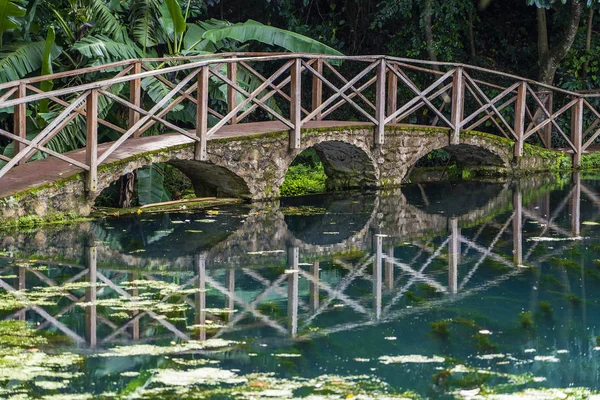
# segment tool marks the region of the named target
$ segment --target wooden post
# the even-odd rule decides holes
[[[97,190],[97,178],[98,156],[97,150],[98,142],[97,132],[98,122],[98,92],[96,88],[90,91],[87,97],[86,104],[86,165],[90,167],[90,169],[87,175],[87,187],[86,187],[88,194],[93,195]]]
[[[136,318],[132,324],[131,329],[131,335],[133,340],[138,341],[140,337],[140,318]],[[130,291],[131,296],[135,298],[139,297],[139,288],[137,285],[133,285],[132,289]],[[133,273],[128,273],[128,278],[130,283],[139,280],[138,272]],[[130,318],[135,318],[139,313],[139,309],[133,309],[130,313]]]
[[[315,312],[319,307],[319,293],[320,265],[319,261],[313,261],[312,271],[313,279],[309,285],[309,292],[310,308],[311,312]]]
[[[397,70],[397,66],[391,63],[387,68],[392,69],[388,71],[387,82],[387,115],[392,115],[397,109],[397,95],[398,79],[396,75],[392,70],[393,70]],[[394,123],[397,121],[396,117],[389,122]]]
[[[571,216],[571,227],[572,233],[574,237],[579,237],[581,228],[580,214],[581,200],[581,178],[579,172],[574,172],[572,176],[572,180],[574,188],[571,200],[571,208],[570,212]]]
[[[27,269],[22,266],[14,266],[14,272],[16,276],[14,280],[14,288],[19,291],[23,291],[26,290],[26,275]],[[20,321],[25,321],[26,319],[27,306],[18,311],[15,315],[15,319],[22,320]]]
[[[206,258],[204,254],[199,254],[194,256],[194,264],[197,275],[195,299],[195,324],[200,326],[198,330],[198,340],[206,340],[206,330],[205,326],[206,322]]]
[[[376,253],[374,258],[373,273],[373,281],[372,285],[373,289],[373,307],[375,319],[379,320],[381,318],[382,304],[382,271],[383,249],[383,236],[376,234],[374,239],[375,243]]]
[[[523,150],[523,139],[525,127],[526,96],[527,92],[527,82],[521,82],[518,87],[517,94],[515,106],[514,123],[514,131],[516,136],[515,140],[514,149],[514,157],[521,157]]]
[[[386,96],[385,90],[386,80],[386,62],[385,58],[381,58],[377,70],[376,97],[376,113],[377,125],[375,128],[374,143],[377,145],[383,145],[384,143],[385,118]]]
[[[458,290],[458,256],[460,252],[460,236],[458,228],[458,222],[456,218],[452,218],[450,221],[450,226],[451,234],[450,239],[448,243],[448,261],[449,265],[448,274],[448,289],[451,294],[456,294]]]
[[[235,269],[232,268],[228,270],[226,278],[227,280],[227,289],[231,295],[226,298],[224,307],[232,311],[232,312],[226,314],[226,318],[230,318],[233,314],[234,306],[234,299],[233,295],[235,292]]]
[[[394,286],[394,265],[392,261],[394,257],[394,248],[392,247],[388,249],[387,256],[385,263],[385,283],[386,287],[389,291],[393,290]]]
[[[228,85],[227,88],[227,100],[228,114],[237,106],[237,92],[232,86]],[[227,78],[234,83],[237,83],[237,62],[227,63]],[[230,124],[233,125],[237,124],[237,115],[233,115],[230,120]]]
[[[195,155],[194,159],[197,161],[206,161],[208,157],[207,154],[207,143],[208,121],[208,108],[209,76],[210,70],[208,65],[202,67],[200,72],[198,74],[197,97],[196,122],[196,136],[200,138],[200,141],[195,143]]]
[[[14,135],[18,136],[23,139],[26,139],[26,125],[27,121],[26,110],[26,103],[22,103],[14,106]],[[26,96],[26,87],[25,83],[20,83],[15,97],[18,98],[22,98]],[[25,145],[15,140],[14,145],[14,150],[13,154],[16,155],[23,149]],[[24,164],[26,160],[24,159],[20,161],[19,160],[18,165]]]
[[[300,148],[301,140],[301,63],[301,59],[295,59],[290,69],[291,76],[290,87],[291,104],[290,105],[290,119],[294,126],[294,128],[290,130],[289,145],[290,149],[296,149]]]
[[[542,129],[544,130],[545,144],[547,149],[551,149],[552,147],[552,124],[548,124],[547,126]],[[554,93],[550,92],[547,95],[547,101],[546,99],[547,109],[549,115],[552,115],[553,109],[553,94]]]
[[[522,265],[522,199],[522,195],[520,191],[516,190],[513,193],[513,206],[514,214],[512,222],[513,236],[513,259],[516,266]]]
[[[321,106],[322,102],[322,92],[323,82],[315,75],[313,75],[312,82],[312,109],[313,111],[317,109]],[[319,58],[316,61],[315,69],[319,74],[323,75],[323,59]],[[322,113],[320,110],[315,116],[315,121],[320,121],[322,118]]]
[[[452,89],[452,108],[451,121],[455,128],[450,133],[450,139],[449,141],[451,145],[460,143],[460,127],[464,111],[464,80],[462,67],[458,67],[454,73]]]
[[[290,334],[294,337],[296,336],[298,328],[298,303],[299,255],[299,247],[290,247],[288,250],[288,267],[290,271],[288,273],[288,297],[287,301],[288,305],[288,315],[287,315]]]
[[[130,97],[129,101],[136,106],[141,108],[141,80],[138,78],[130,81]],[[137,123],[141,115],[133,109],[129,109],[128,129]],[[141,73],[142,65],[140,61],[136,61],[133,70],[133,74],[137,74]],[[136,138],[140,136],[140,131],[139,129],[134,132],[133,137]]]
[[[583,120],[584,98],[578,98],[576,103],[572,106],[571,115],[571,140],[574,146],[573,163],[573,168],[579,168],[581,164],[582,132],[583,132]]]
[[[97,317],[96,298],[97,290],[96,286],[97,278],[97,251],[96,247],[88,247],[86,257],[88,272],[88,281],[90,286],[86,288],[85,295],[85,299],[86,303],[90,303],[85,309],[85,336],[89,346],[92,348],[96,347],[97,339]]]

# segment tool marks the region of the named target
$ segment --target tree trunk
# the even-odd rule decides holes
[[[546,20],[546,11],[541,8],[537,8],[538,32],[539,71],[539,79],[541,82],[549,85],[553,83],[557,68],[570,49],[575,39],[582,13],[584,3],[580,0],[570,0],[570,13],[568,22],[560,42],[550,49],[548,46],[548,32]]]
[[[437,62],[437,56],[435,51],[433,39],[432,24],[432,0],[424,0],[424,12],[425,32],[426,42],[428,54],[431,61]],[[436,66],[433,67],[437,70],[440,69]]]
[[[589,11],[587,27],[586,40],[586,57],[588,56],[591,48],[592,29],[593,23],[594,9],[592,5]],[[587,77],[587,69],[589,65],[589,60],[586,60],[583,66],[583,69],[581,75],[584,82]]]
[[[438,61],[436,53],[433,39],[432,20],[432,0],[424,0],[424,11],[425,33],[427,49],[430,60],[434,62]],[[444,92],[441,96],[442,96],[444,102],[448,104],[452,101],[448,93]],[[432,68],[437,71],[440,71],[439,66],[433,64]]]
[[[475,41],[474,37],[473,26],[473,11],[469,11],[468,15],[469,23],[469,37],[470,47],[471,57],[474,58],[476,57]]]
[[[121,182],[119,202],[119,208],[130,208],[132,203],[133,197],[135,180],[136,176],[134,171],[125,175],[121,178]]]

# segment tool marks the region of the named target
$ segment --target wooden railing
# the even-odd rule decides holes
[[[514,156],[521,156],[526,142],[573,153],[574,166],[580,166],[582,155],[600,136],[600,94],[593,92],[573,92],[497,71],[455,63],[439,63],[383,56],[364,56],[342,57],[310,54],[229,53],[214,55],[160,59],[136,59],[0,84],[0,110],[13,110],[12,133],[0,121],[0,144],[13,141],[13,151],[0,154],[0,183],[9,170],[30,160],[37,155],[56,157],[87,172],[87,188],[91,193],[97,191],[97,167],[130,138],[168,132],[184,135],[195,142],[195,159],[207,160],[207,141],[227,124],[273,120],[279,121],[290,130],[289,146],[293,149],[301,147],[301,129],[309,122],[322,120],[363,121],[374,125],[374,143],[381,146],[385,139],[385,126],[400,123],[444,127],[449,129],[449,144],[458,144],[461,130],[479,130],[504,137],[514,143]],[[75,159],[59,148],[68,128],[79,127],[87,133],[77,146],[87,150],[84,162]],[[39,87],[40,82],[50,80],[65,88],[44,92]],[[100,154],[97,148],[100,142],[110,143]],[[85,82],[92,76],[97,77],[95,81]],[[107,114],[108,104],[112,104],[111,113]]]

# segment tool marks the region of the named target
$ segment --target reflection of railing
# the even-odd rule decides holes
[[[590,148],[600,134],[600,113],[594,104],[597,94],[573,92],[500,72],[456,63],[438,63],[384,56],[334,56],[307,54],[232,53],[228,54],[162,59],[137,59],[0,84],[0,109],[14,107],[14,132],[0,130],[0,135],[14,143],[13,155],[0,155],[0,161],[7,163],[0,170],[0,180],[12,168],[27,162],[39,152],[71,164],[86,172],[88,177],[87,189],[93,193],[97,188],[97,168],[129,139],[149,134],[157,123],[169,131],[183,136],[196,146],[195,159],[207,160],[207,141],[229,126],[247,122],[278,121],[277,129],[290,130],[290,149],[300,148],[302,128],[318,125],[320,121],[341,116],[339,109],[346,107],[344,118],[366,122],[375,127],[374,143],[384,143],[386,125],[406,122],[448,128],[450,132],[449,144],[458,144],[461,131],[479,129],[505,137],[514,143],[514,156],[522,156],[524,143],[537,135],[542,146],[552,148],[552,138],[559,138],[574,155],[575,165],[580,166],[581,154]],[[85,155],[62,154],[55,140],[78,122],[86,132]],[[42,81],[82,78],[91,72],[104,74],[105,79],[44,92],[39,87]],[[38,132],[27,132],[27,116],[44,102],[51,102],[50,112],[46,112],[47,124]],[[106,115],[112,103],[126,109],[127,117],[118,122]],[[179,111],[186,106],[194,122],[173,122],[168,113]],[[99,128],[119,137],[114,141],[99,147]],[[228,136],[243,136],[243,130],[229,129]],[[310,99],[302,98],[303,84],[310,93]],[[128,98],[122,92],[122,85],[129,85]],[[447,71],[437,71],[433,66],[443,67]],[[220,99],[220,87],[227,93]]]
[[[523,267],[540,264],[554,255],[564,251],[576,241],[557,242],[553,250],[533,259],[534,251],[539,242],[523,242],[523,225],[531,220],[539,224],[539,237],[550,231],[567,238],[577,238],[581,233],[580,209],[582,191],[600,211],[600,198],[575,175],[572,188],[552,211],[549,193],[542,196],[537,209],[524,208],[521,192],[513,191],[513,210],[503,223],[493,220],[482,223],[472,234],[460,228],[455,218],[449,218],[448,234],[425,241],[410,241],[411,245],[419,247],[417,253],[408,260],[394,254],[394,242],[379,234],[373,235],[371,253],[352,262],[336,256],[331,260],[346,272],[336,282],[322,278],[320,271],[321,262],[301,263],[303,249],[291,245],[287,250],[286,270],[275,277],[265,278],[262,271],[245,268],[227,269],[224,275],[207,267],[211,260],[204,253],[194,256],[193,276],[184,278],[174,293],[161,296],[158,305],[174,301],[193,311],[195,328],[192,332],[182,329],[181,324],[166,319],[164,313],[142,306],[128,310],[128,320],[115,322],[104,306],[98,306],[96,302],[110,291],[128,301],[138,299],[141,293],[134,283],[138,280],[159,281],[149,272],[99,271],[96,247],[88,247],[85,267],[72,267],[72,276],[60,283],[36,269],[21,265],[7,267],[2,273],[15,272],[14,285],[0,278],[0,287],[20,300],[27,303],[28,276],[50,288],[57,288],[69,303],[56,312],[48,312],[49,307],[34,303],[11,314],[6,318],[43,318],[37,329],[54,327],[75,342],[93,347],[119,342],[154,340],[155,336],[145,337],[141,332],[151,324],[165,330],[168,335],[184,340],[217,337],[258,324],[271,330],[281,337],[296,337],[320,335],[364,325],[371,325],[395,319],[428,308],[459,300],[497,284],[523,271]],[[399,307],[400,303],[417,284],[425,284],[440,294],[437,299],[416,304],[411,308]],[[321,323],[334,306],[342,305],[350,314],[353,321],[317,330],[309,329]],[[505,266],[507,270],[486,283],[473,284],[481,266],[488,259]],[[287,301],[286,322],[261,310],[261,305],[274,295]],[[61,319],[80,304],[85,307],[85,331],[82,336]],[[261,286],[261,291],[250,299],[240,286],[240,279],[250,279]],[[353,286],[371,284],[370,306],[363,295],[356,296]],[[211,309],[216,298],[231,313],[229,317],[218,317]],[[68,283],[87,282],[83,298],[69,290]],[[442,275],[431,270],[435,262],[447,263],[447,274],[443,281],[438,280]],[[496,247],[503,237],[512,237],[512,251],[498,251]],[[566,212],[570,213],[569,228],[560,227],[555,221]],[[481,240],[482,231],[495,229],[496,235]]]

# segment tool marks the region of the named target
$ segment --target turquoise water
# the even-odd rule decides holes
[[[565,178],[547,177],[516,182],[409,185],[391,192],[338,194],[288,199],[275,204],[223,206],[201,211],[182,210],[166,214],[142,214],[24,232],[6,232],[0,240],[0,397],[7,398],[338,398],[507,398],[528,395],[532,398],[590,398],[600,387],[600,307],[600,180],[577,175]]]

